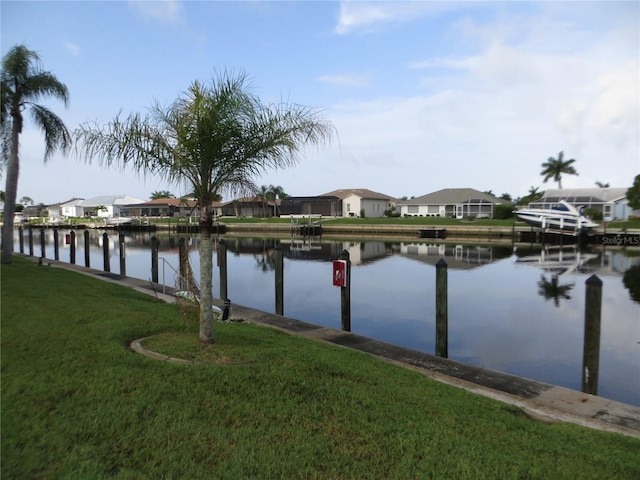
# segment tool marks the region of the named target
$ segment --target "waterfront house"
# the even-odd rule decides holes
[[[39,204],[37,205],[29,205],[24,207],[21,213],[24,219],[39,218],[47,215],[47,207],[43,204]]]
[[[381,193],[362,188],[356,189],[341,189],[323,194],[324,197],[336,197],[340,199],[342,206],[342,217],[361,217],[365,218],[378,217],[384,217],[386,212],[392,208],[397,201],[394,197]]]
[[[366,189],[340,189],[317,196],[291,197],[282,200],[280,207],[280,216],[298,215],[340,217],[383,217],[387,211],[393,207],[397,201],[394,197]]]
[[[236,199],[220,204],[219,213],[222,216],[253,217],[266,218],[274,216],[276,211],[277,203],[273,201],[266,200],[259,196],[253,196]]]
[[[500,204],[509,203],[490,194],[470,188],[447,188],[418,197],[398,202],[401,216],[421,216],[426,217],[431,216],[448,217],[460,219],[468,217],[479,218],[493,218],[495,206]]]
[[[594,209],[601,212],[605,221],[620,220],[627,220],[630,215],[640,216],[640,210],[634,210],[629,206],[626,196],[627,188],[605,188],[596,187],[592,188],[550,189],[545,192],[543,197],[529,204],[529,208],[549,208],[563,200],[577,208]]]
[[[199,209],[196,201],[182,198],[160,198],[141,203],[137,203],[129,205],[123,206],[122,211],[124,216],[133,217],[177,217],[175,218],[199,217]]]
[[[95,216],[105,218],[124,216],[130,216],[132,205],[143,203],[146,201],[127,195],[103,195],[83,200],[79,206],[82,208],[82,216]]]
[[[82,217],[83,215],[81,206],[83,199],[81,198],[72,198],[70,200],[48,206],[48,217],[50,222],[57,222],[64,218],[75,217]]]
[[[342,217],[342,203],[341,199],[335,196],[301,196],[297,197],[289,197],[281,200],[280,209],[280,216],[315,216],[338,217]]]

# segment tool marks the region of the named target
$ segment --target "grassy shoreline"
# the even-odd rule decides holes
[[[476,227],[482,228],[495,227],[513,228],[515,222],[515,227],[527,227],[526,223],[513,219],[480,219],[468,220],[443,217],[382,217],[378,218],[338,217],[322,217],[321,222],[326,225],[393,226],[407,226],[420,227],[443,226]],[[264,225],[276,225],[283,224],[290,225],[292,219],[288,218],[230,217],[220,217],[215,220],[228,225],[239,224],[259,226]],[[183,225],[187,224],[187,219],[149,217],[144,220],[161,227],[173,227],[177,224]],[[640,220],[632,221],[614,221],[606,224],[606,229],[629,229],[633,230],[640,229]],[[87,222],[87,218],[71,218],[68,223],[65,223],[64,227],[72,227],[78,224],[100,226],[101,221],[93,221]],[[50,225],[45,221],[34,221],[29,223],[33,226]],[[604,228],[602,221],[598,231]],[[302,222],[309,219],[297,219]],[[309,221],[316,221],[314,217]],[[25,228],[28,224],[23,224]]]
[[[52,267],[40,267],[28,259],[15,257],[12,265],[2,265],[2,478],[472,478],[637,478],[640,473],[640,440],[565,424],[548,425],[532,421],[515,408],[430,380],[419,374],[359,353],[254,325],[216,323],[217,345],[198,346],[194,323],[179,316],[176,307],[124,287]],[[197,365],[176,365],[148,359],[128,350],[131,340],[148,336],[147,345],[168,354],[196,359]]]

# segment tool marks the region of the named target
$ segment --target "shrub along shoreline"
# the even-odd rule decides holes
[[[32,260],[15,257],[12,265],[2,265],[2,476],[8,478],[298,478],[637,478],[640,474],[640,440],[566,424],[542,424],[525,417],[518,409],[429,379],[420,374],[363,354],[255,325],[216,323],[217,345],[199,346],[194,322],[170,305],[126,287],[94,279],[74,272],[35,264]],[[127,349],[132,340],[149,336],[150,346],[164,345],[168,353],[199,359],[196,365],[179,365],[151,360]]]

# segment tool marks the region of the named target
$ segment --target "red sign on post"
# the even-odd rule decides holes
[[[334,260],[333,263],[333,286],[344,287],[346,286],[346,266],[347,262],[344,260]]]

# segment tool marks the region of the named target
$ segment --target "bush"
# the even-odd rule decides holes
[[[601,211],[597,209],[593,208],[589,208],[584,211],[585,215],[595,221],[602,221],[603,219],[603,215]]]
[[[494,206],[494,212],[493,219],[507,219],[514,217],[513,211],[515,207],[511,204],[499,204]]]

